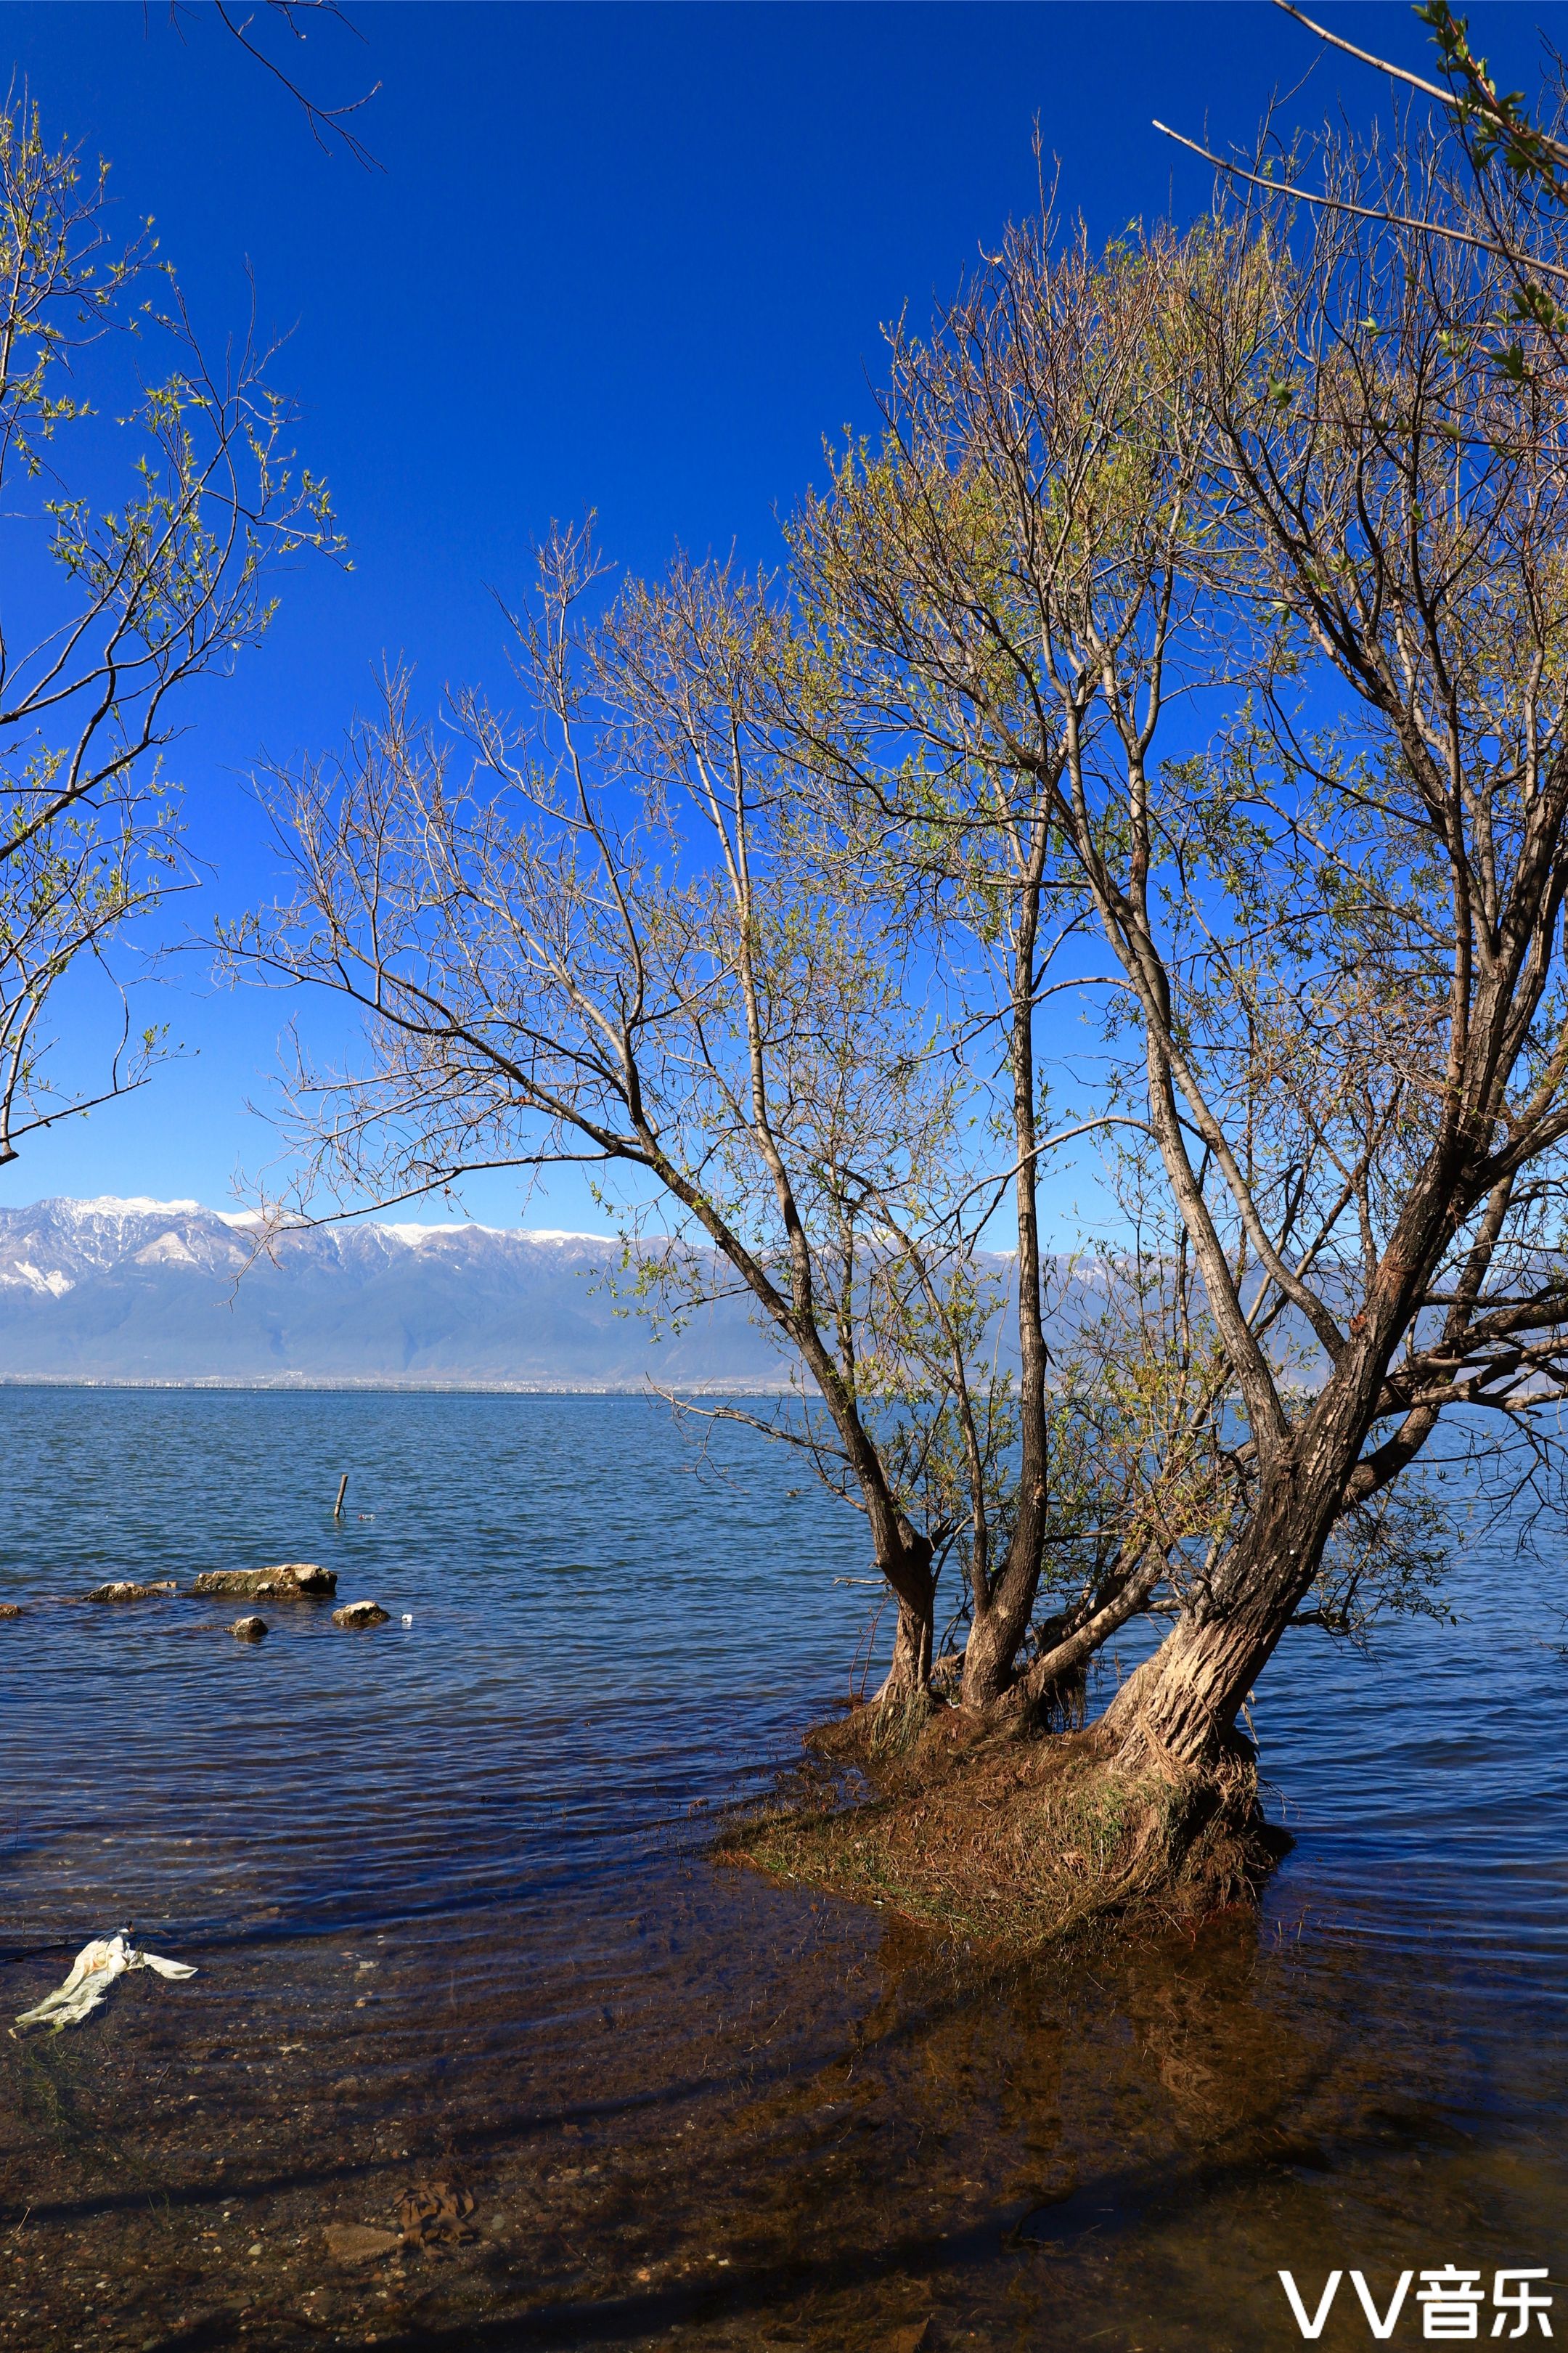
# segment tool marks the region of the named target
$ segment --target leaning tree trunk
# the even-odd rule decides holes
[[[1222,1617],[1182,1616],[1157,1652],[1129,1677],[1100,1721],[1119,1764],[1135,1769],[1164,1762],[1199,1773],[1217,1760],[1225,1748],[1241,1706],[1288,1621],[1268,1607],[1245,1603]]]
[[[1427,1287],[1463,1199],[1462,1133],[1458,1127],[1434,1156],[1385,1249],[1382,1266],[1317,1401],[1283,1443],[1276,1440],[1249,1524],[1224,1567],[1219,1586],[1184,1612],[1157,1652],[1130,1677],[1100,1720],[1106,1754],[1128,1770],[1169,1767],[1196,1775],[1237,1754],[1236,1718],[1318,1571],[1332,1526],[1352,1495],[1363,1448],[1376,1419],[1392,1356]],[[1436,1418],[1415,1413],[1408,1427],[1377,1451],[1386,1458],[1378,1475],[1393,1476],[1419,1452]]]
[[[1224,1592],[1183,1613],[1158,1651],[1129,1677],[1100,1719],[1100,1728],[1116,1764],[1131,1771],[1168,1767],[1200,1775],[1233,1748],[1236,1719],[1317,1570],[1343,1483],[1343,1474],[1325,1487],[1307,1491],[1285,1482],[1282,1493],[1264,1502],[1227,1571]]]

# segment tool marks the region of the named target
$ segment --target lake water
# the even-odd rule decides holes
[[[1195,1937],[1000,1969],[930,1946],[889,1915],[773,1886],[707,1860],[710,1810],[758,1783],[847,1688],[870,1598],[858,1522],[807,1488],[795,1460],[721,1425],[703,1462],[661,1406],[602,1398],[12,1390],[0,1391],[0,1595],[27,1607],[0,1628],[0,1989],[9,2015],[58,1983],[79,1944],[132,1920],[139,1942],[199,1967],[185,1985],[133,1976],[83,2028],[0,2042],[0,2348],[559,2347],[1225,2353],[1301,2343],[1275,2274],[1289,2267],[1313,2307],[1331,2269],[1361,2269],[1381,2309],[1402,2273],[1453,2264],[1479,2275],[1488,2341],[1499,2267],[1547,2266],[1557,2336],[1568,2334],[1563,2231],[1568,2077],[1568,1683],[1561,1571],[1493,1543],[1455,1572],[1461,1628],[1397,1627],[1367,1661],[1304,1633],[1260,1682],[1254,1715],[1273,1805],[1298,1838],[1257,1919],[1227,1916]],[[270,1608],[265,1644],[232,1641],[232,1602],[82,1606],[91,1584],[296,1558],[335,1567],[341,1599],[378,1599],[392,1622],[351,1635],[317,1605]],[[443,2183],[474,2209],[425,2251],[341,2261],[323,2242],[329,2226],[392,2227],[400,2198]],[[1317,2341],[1335,2348],[1375,2341],[1346,2276]],[[1416,2278],[1390,2342],[1424,2342]]]

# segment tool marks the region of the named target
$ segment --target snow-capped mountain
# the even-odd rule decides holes
[[[187,1201],[51,1199],[0,1210],[0,1378],[26,1379],[519,1385],[525,1388],[640,1388],[647,1377],[680,1387],[780,1388],[785,1377],[782,1356],[737,1301],[708,1312],[678,1335],[656,1341],[640,1317],[620,1312],[605,1276],[616,1262],[617,1248],[608,1236],[468,1225],[368,1222],[287,1236],[258,1256],[247,1220]]]

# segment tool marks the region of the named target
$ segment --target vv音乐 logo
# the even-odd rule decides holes
[[[1495,2271],[1489,2302],[1482,2285],[1486,2274],[1448,2264],[1419,2273],[1423,2284],[1413,2302],[1422,2316],[1421,2337],[1427,2341],[1476,2340],[1486,2335],[1515,2340],[1531,2337],[1532,2318],[1543,2337],[1553,2337],[1548,2315],[1553,2299],[1531,2284],[1550,2276],[1546,2267],[1515,2267]],[[1348,2274],[1373,2338],[1391,2339],[1416,2274],[1409,2269],[1400,2274],[1386,2305],[1381,2308],[1363,2273],[1354,2269]],[[1331,2270],[1314,2308],[1310,2309],[1289,2270],[1278,2274],[1303,2339],[1320,2338],[1345,2274]]]

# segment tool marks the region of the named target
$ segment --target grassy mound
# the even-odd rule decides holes
[[[1173,1769],[1132,1775],[1119,1767],[1095,1728],[1061,1735],[1024,1734],[942,1706],[890,1711],[867,1707],[807,1736],[815,1764],[787,1795],[732,1825],[719,1844],[721,1857],[855,1900],[879,1903],[926,1926],[1008,1952],[1026,1951],[1090,1924],[1144,1915],[1150,1925],[1193,1921],[1249,1899],[1290,1841],[1262,1819],[1253,1750],[1239,1739],[1215,1767],[1200,1776]]]

